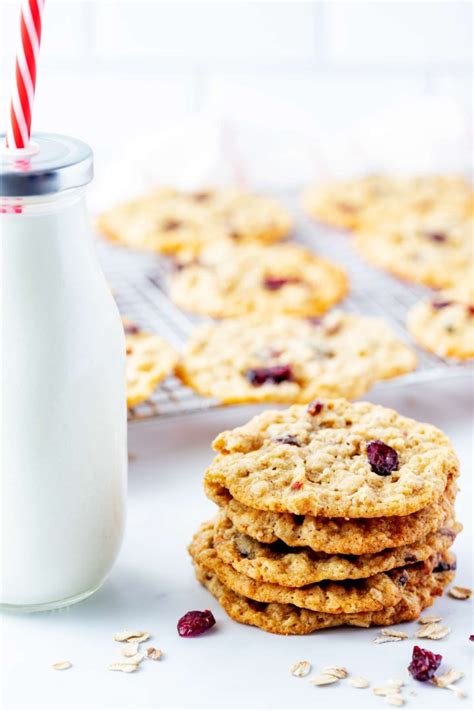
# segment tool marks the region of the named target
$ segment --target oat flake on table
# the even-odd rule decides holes
[[[72,667],[72,663],[67,660],[63,660],[52,664],[52,668],[55,670],[66,670]]]
[[[290,671],[293,676],[299,677],[303,677],[307,675],[311,670],[311,664],[307,661],[298,661],[291,666]]]

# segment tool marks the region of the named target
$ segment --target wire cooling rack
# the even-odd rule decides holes
[[[275,196],[293,213],[295,225],[293,239],[345,267],[349,274],[351,290],[348,296],[340,306],[345,309],[367,315],[383,317],[398,335],[415,349],[418,355],[418,369],[412,373],[379,383],[378,387],[385,388],[461,375],[468,372],[469,366],[446,361],[416,347],[406,330],[405,323],[407,310],[428,293],[428,289],[400,281],[386,273],[371,267],[360,258],[352,246],[350,235],[318,224],[305,215],[299,204],[299,194],[292,192]],[[137,252],[100,241],[98,246],[101,262],[121,313],[143,328],[160,335],[180,352],[195,327],[207,320],[181,311],[168,299],[166,285],[167,279],[173,268],[171,260],[158,256]],[[149,399],[129,411],[129,420],[145,422],[161,417],[185,415],[220,406],[217,400],[200,397],[174,377],[167,377],[157,388]]]

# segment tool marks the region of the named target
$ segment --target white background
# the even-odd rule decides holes
[[[471,100],[470,93],[472,50],[472,4],[455,0],[436,2],[338,2],[248,2],[114,1],[46,0],[44,26],[33,128],[68,133],[86,139],[96,151],[99,179],[106,160],[124,155],[124,148],[141,137],[165,135],[167,145],[182,145],[182,136],[193,136],[192,146],[205,143],[209,156],[214,148],[209,135],[217,126],[223,132],[227,158],[236,156],[245,178],[254,185],[295,185],[322,174],[377,169],[427,170],[438,169],[461,170],[469,168]],[[18,0],[2,0],[2,87],[0,91],[0,123],[5,127],[17,32]],[[179,182],[198,160],[188,146],[183,155],[164,156],[160,146],[155,154],[157,177]],[[207,178],[206,170],[193,168],[198,180]],[[203,116],[207,132],[195,119]],[[238,169],[229,178],[239,178]]]
[[[358,2],[280,3],[84,2],[47,0],[34,120],[35,129],[74,134],[89,142],[97,153],[98,185],[107,181],[109,162],[127,155],[127,146],[150,134],[157,177],[208,176],[221,153],[232,166],[229,178],[241,175],[254,185],[297,185],[322,173],[387,168],[421,170],[434,167],[464,170],[470,162],[470,66],[472,47],[471,5],[466,2]],[[16,709],[111,708],[389,708],[369,690],[353,690],[344,681],[333,688],[311,688],[305,680],[292,678],[287,670],[295,660],[308,658],[317,670],[327,664],[341,664],[375,683],[406,676],[412,642],[373,646],[374,630],[329,631],[303,638],[283,639],[232,623],[194,579],[185,549],[193,531],[214,509],[203,495],[201,482],[213,436],[224,427],[243,423],[247,410],[230,410],[131,432],[130,449],[136,456],[130,467],[129,523],[123,550],[108,582],[95,597],[67,611],[31,616],[5,616],[2,623],[3,705]],[[472,446],[467,384],[439,383],[412,389],[376,391],[368,397],[441,426],[452,438],[463,465],[458,511],[466,529],[455,545],[460,561],[457,583],[471,586]],[[447,639],[429,644],[444,655],[446,663],[468,673],[463,685],[471,698],[460,702],[444,691],[411,682],[407,708],[467,708],[472,700],[469,604],[445,598],[434,606],[453,630]],[[153,643],[165,651],[165,660],[128,676],[104,671],[118,656],[112,634],[125,627],[147,628],[154,633]],[[4,129],[17,29],[18,2],[0,0],[2,14],[0,120]],[[219,622],[215,632],[198,640],[179,640],[174,623],[186,609],[212,607]],[[115,180],[128,188],[142,176],[125,161]],[[74,662],[71,671],[54,672],[50,664],[65,657]],[[138,158],[146,163],[147,149]],[[416,624],[405,627],[413,634]]]

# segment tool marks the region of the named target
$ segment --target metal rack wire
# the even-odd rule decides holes
[[[405,326],[406,313],[411,306],[428,293],[428,289],[400,281],[364,262],[353,249],[350,235],[317,224],[304,214],[299,205],[299,195],[294,192],[277,195],[295,217],[294,240],[343,266],[348,270],[351,287],[350,293],[341,305],[345,309],[367,315],[383,317],[404,341],[411,341]],[[136,252],[100,241],[98,247],[103,269],[112,288],[120,311],[142,328],[158,334],[179,350],[183,348],[193,329],[206,320],[186,313],[176,307],[167,297],[166,282],[172,267],[170,260],[155,255]],[[149,400],[135,407],[129,413],[130,422],[153,421],[160,417],[181,416],[221,406],[218,401],[201,397],[185,386],[176,377],[168,377],[157,388]],[[457,376],[468,373],[469,365],[450,362],[421,350],[411,343],[418,355],[418,369],[412,373],[381,383],[377,387],[391,387]]]

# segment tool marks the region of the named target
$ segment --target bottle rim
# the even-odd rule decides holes
[[[91,148],[84,142],[66,135],[47,133],[34,133],[31,141],[36,146],[36,151],[17,152],[6,149],[0,150],[0,198],[16,198],[40,196],[58,193],[87,185],[93,179],[93,154]],[[5,147],[5,134],[0,134],[0,143]]]

